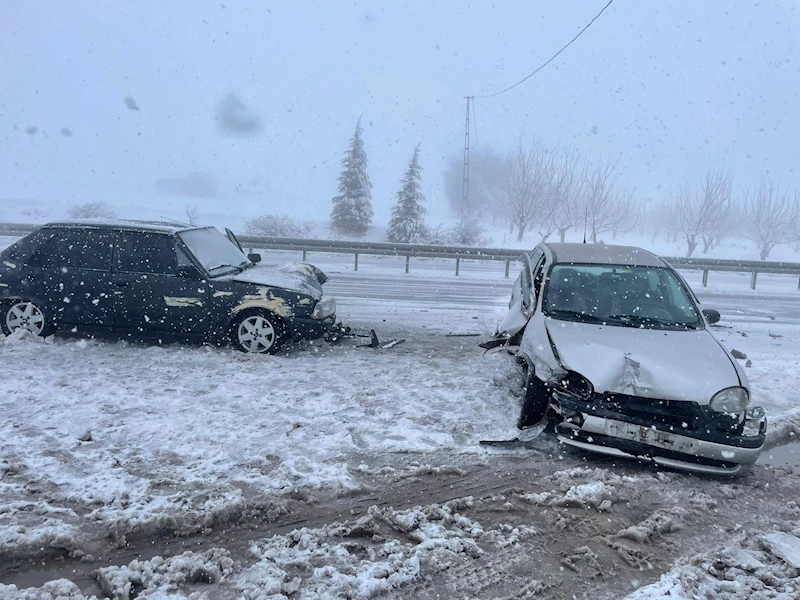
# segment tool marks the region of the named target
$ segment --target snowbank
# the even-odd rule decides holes
[[[800,597],[800,525],[796,522],[787,526],[790,532],[748,532],[740,534],[729,544],[680,561],[655,583],[641,588],[627,596],[625,600],[654,600],[658,599],[691,600],[697,598],[708,600],[748,600],[792,598]]]

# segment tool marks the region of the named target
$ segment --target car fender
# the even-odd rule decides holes
[[[539,310],[532,315],[522,336],[519,353],[533,370],[536,375],[541,381],[546,382],[566,373],[561,364],[555,347],[548,332],[543,315]]]
[[[309,295],[299,292],[276,287],[239,282],[231,280],[210,280],[209,287],[211,314],[211,331],[218,336],[226,335],[237,316],[243,312],[255,309],[267,311],[288,322],[297,317],[310,317],[317,301]]]

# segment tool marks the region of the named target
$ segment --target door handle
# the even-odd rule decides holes
[[[124,287],[129,286],[131,282],[128,280],[119,279],[114,281],[114,284],[118,287]]]

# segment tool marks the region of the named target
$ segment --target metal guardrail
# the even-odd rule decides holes
[[[709,271],[730,272],[747,272],[751,274],[750,288],[755,290],[758,273],[771,274],[783,274],[800,276],[800,263],[765,261],[749,261],[724,259],[679,257],[663,257],[674,269],[685,270],[699,270],[703,272],[702,279],[702,286],[707,287]],[[800,290],[800,277],[798,283],[798,290]]]
[[[456,259],[455,274],[459,274],[461,260],[488,260],[505,262],[505,276],[509,277],[510,263],[522,260],[522,251],[510,249],[497,249],[454,246],[369,242],[268,237],[243,235],[238,237],[241,243],[252,248],[301,252],[304,261],[311,252],[354,254],[354,269],[358,270],[359,255],[369,255],[405,257],[405,273],[409,272],[411,258],[439,258]],[[702,258],[672,257],[662,257],[678,270],[698,270],[703,272],[702,285],[707,287],[709,271],[751,273],[750,287],[755,290],[758,274],[784,274],[800,276],[800,263]],[[37,229],[40,225],[7,223],[0,223],[0,236],[22,236]],[[800,278],[797,286],[800,291]]]
[[[237,236],[241,244],[261,249],[297,251],[302,253],[304,262],[309,252],[342,253],[354,255],[354,269],[358,271],[358,259],[360,254],[371,255],[405,257],[405,273],[409,272],[411,258],[444,258],[455,259],[455,274],[459,275],[461,259],[505,261],[505,276],[509,276],[510,262],[521,260],[521,250],[477,248],[456,246],[393,243],[301,239],[251,236]]]

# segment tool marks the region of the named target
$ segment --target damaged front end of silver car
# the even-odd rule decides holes
[[[708,405],[682,400],[665,400],[618,393],[598,393],[586,378],[575,372],[569,373],[547,383],[550,409],[561,417],[555,431],[561,442],[574,447],[615,456],[647,460],[668,467],[703,473],[735,475],[748,470],[757,460],[763,448],[768,420],[762,407],[748,407],[749,397],[746,388],[731,388],[718,392]]]

